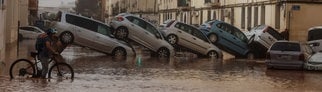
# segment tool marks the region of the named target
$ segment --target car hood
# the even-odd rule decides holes
[[[309,61],[312,62],[322,62],[322,52],[319,52],[314,54],[310,57]]]

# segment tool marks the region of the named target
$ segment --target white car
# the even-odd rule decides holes
[[[322,51],[322,26],[317,26],[319,27],[314,27],[309,29],[308,36],[308,44],[310,45],[314,52],[318,52]]]
[[[205,34],[201,32],[201,31],[194,27],[178,21],[172,20],[173,21],[168,21],[165,27],[166,28],[161,31],[165,34],[164,35],[169,43],[174,46],[179,45],[177,46],[182,46],[189,49],[194,52],[200,55],[211,57],[220,58],[222,58],[222,51],[218,48],[212,44]]]
[[[266,48],[266,50],[274,43],[279,40],[284,40],[283,36],[277,31],[273,28],[269,26],[265,25],[261,25],[257,26],[250,30],[250,32],[245,35],[249,38],[254,35],[255,35],[254,40],[252,41],[259,43],[262,47]]]
[[[44,33],[46,33],[44,31],[37,27],[33,26],[26,26],[24,27],[19,27],[19,38],[21,41],[21,38],[33,39],[37,38],[39,34]]]
[[[122,56],[131,56],[135,55],[133,48],[128,44],[126,42],[115,39],[113,35],[111,34],[114,29],[108,25],[90,18],[85,17],[78,15],[67,13],[62,13],[60,18],[59,21],[54,24],[54,28],[58,29],[58,34],[61,41],[68,44],[73,43],[73,42],[79,45],[91,48],[92,49],[105,53],[110,54],[117,57]]]
[[[322,70],[322,51],[321,51],[319,52],[318,52],[312,55],[309,59],[305,64],[305,68],[308,70]]]
[[[144,46],[145,47],[154,52],[160,57],[167,57],[174,56],[174,48],[165,40],[164,39],[159,30],[157,30],[157,28],[150,23],[134,15],[125,13],[124,13],[117,15],[110,23],[111,26],[116,29],[114,33],[116,37],[116,38],[126,40],[132,40],[137,43]]]

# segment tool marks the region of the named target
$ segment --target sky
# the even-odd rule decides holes
[[[75,0],[39,0],[39,6],[42,7],[58,7],[62,4],[66,4],[70,2],[75,2]]]

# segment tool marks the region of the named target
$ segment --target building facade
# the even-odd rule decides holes
[[[106,7],[105,7],[106,12],[105,12],[108,17],[107,19],[111,19],[112,18],[116,15],[120,13],[131,13],[137,15],[146,19],[155,24],[158,23],[159,18],[157,0],[107,0],[106,3]]]
[[[19,8],[20,3],[19,0],[0,0],[0,75],[6,74],[8,74],[3,71],[9,71],[4,69],[8,69],[8,68],[12,61],[16,59],[18,55],[17,56],[18,50],[18,28],[20,13],[19,12],[20,6]]]
[[[281,32],[287,29],[289,30],[289,36],[290,40],[293,40],[305,42],[307,38],[307,31],[310,27],[322,25],[322,16],[322,12],[316,12],[322,9],[322,0],[158,0],[159,9],[160,13],[159,15],[161,24],[164,20],[173,19],[178,20],[186,23],[191,24],[199,25],[209,20],[219,20],[224,21],[233,25],[237,27],[243,31],[246,31],[253,27],[258,25],[265,24],[271,26]]]

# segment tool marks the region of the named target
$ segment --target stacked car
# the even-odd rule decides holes
[[[212,43],[216,45],[220,48],[238,57],[244,57],[253,58],[254,56],[250,49],[249,48],[248,44],[253,41],[253,37],[249,39],[247,38],[243,32],[242,32],[237,28],[227,23],[221,21],[215,20],[214,21],[210,21],[202,25],[201,24],[200,30],[201,30],[205,33]]]
[[[222,51],[211,43],[207,37],[198,29],[190,25],[180,22],[173,20],[172,21],[164,22],[167,23],[162,31],[167,40],[170,44],[174,46],[178,46],[190,49],[191,51],[196,53],[199,55],[207,56],[209,57],[222,58]]]
[[[67,13],[62,13],[60,19],[54,25],[54,29],[55,27],[58,31],[59,38],[61,39],[61,42],[66,43],[73,43],[93,49],[104,53],[111,54],[116,57],[125,56],[129,56],[134,55],[134,51],[132,47],[128,44],[126,42],[115,39],[115,38],[112,34],[112,33],[114,29],[108,25],[90,18],[85,17],[78,15]]]

